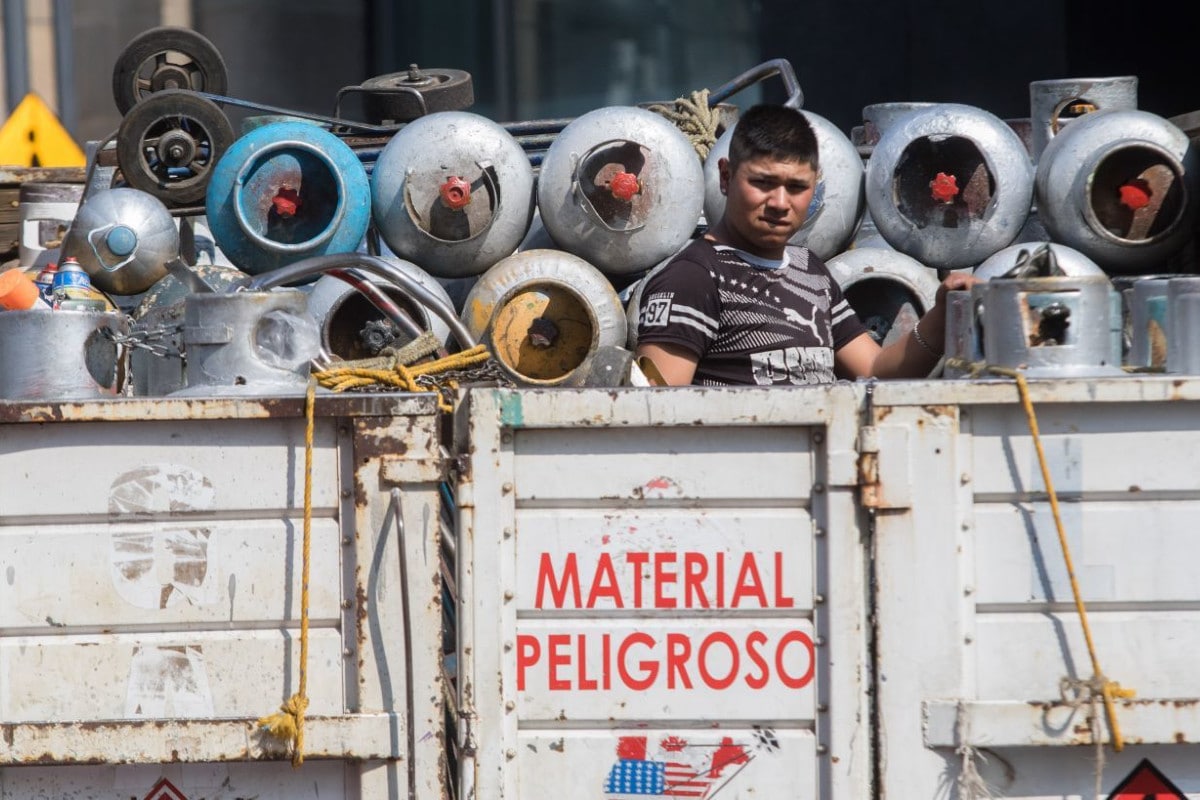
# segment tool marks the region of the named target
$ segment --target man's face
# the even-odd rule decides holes
[[[722,190],[727,199],[724,215],[724,224],[736,241],[730,243],[762,258],[780,258],[787,243],[805,221],[818,177],[811,164],[762,156],[742,161],[733,171],[725,158],[718,162]]]

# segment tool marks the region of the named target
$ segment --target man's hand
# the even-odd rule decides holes
[[[973,274],[962,272],[951,272],[940,284],[935,297],[935,307],[944,307],[948,291],[962,291],[969,290],[973,285],[984,282]]]

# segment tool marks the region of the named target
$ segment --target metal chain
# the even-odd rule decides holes
[[[488,359],[484,364],[466,369],[454,370],[449,370],[432,375],[422,375],[416,376],[415,381],[420,385],[433,388],[451,381],[461,383],[494,383],[503,388],[510,388],[516,385],[510,376],[503,370],[495,359]]]
[[[145,350],[159,357],[183,359],[183,355],[178,345],[173,343],[164,343],[164,341],[182,332],[183,325],[176,325],[153,328],[133,328],[129,334],[119,333],[108,328],[100,329],[103,335],[118,345]]]

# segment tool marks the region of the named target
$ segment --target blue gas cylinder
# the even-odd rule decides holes
[[[217,163],[207,190],[206,211],[211,232],[223,253],[242,271],[257,275],[309,257],[355,251],[365,235],[371,216],[371,192],[365,168],[349,146],[324,128],[301,122],[278,122],[265,125],[238,137]]]

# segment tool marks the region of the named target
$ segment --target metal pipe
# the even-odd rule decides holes
[[[446,323],[455,339],[463,350],[473,347],[476,343],[453,309],[414,279],[384,259],[361,253],[344,253],[310,257],[257,276],[248,282],[230,287],[230,291],[246,290],[251,291],[264,291],[333,269],[360,269],[388,280],[408,294],[411,299],[429,308]]]
[[[424,332],[382,290],[367,277],[352,269],[331,269],[326,273],[349,284],[367,298],[374,306],[407,334],[415,339]]]
[[[52,12],[55,48],[56,80],[58,115],[65,128],[74,135],[78,122],[78,106],[75,89],[74,76],[75,72],[73,27],[71,23],[71,0],[54,0]]]
[[[19,104],[29,91],[28,59],[26,41],[27,26],[25,8],[25,0],[3,0],[3,21],[4,25],[5,99],[9,113]]]
[[[712,91],[709,96],[709,106],[713,107],[745,88],[766,78],[778,74],[784,83],[788,98],[784,105],[798,109],[803,106],[803,94],[792,66],[788,60],[780,58],[765,62],[744,72],[725,84]]]
[[[515,136],[537,133],[558,133],[576,118],[554,118],[528,121],[506,122],[500,124],[507,131]]]

